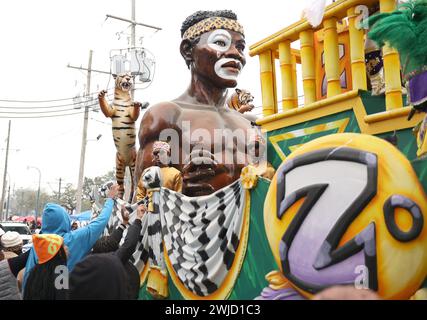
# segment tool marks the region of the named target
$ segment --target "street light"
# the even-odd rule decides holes
[[[31,166],[27,166],[27,170],[32,169],[36,169],[38,171],[39,175],[38,191],[36,200],[35,217],[35,224],[37,227],[37,220],[38,210],[39,202],[40,192],[41,176],[41,172],[39,168]]]

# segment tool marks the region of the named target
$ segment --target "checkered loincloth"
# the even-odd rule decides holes
[[[143,217],[141,235],[132,258],[134,264],[141,274],[147,264],[160,266],[164,265],[163,256],[163,243],[172,268],[169,272],[174,272],[187,289],[196,295],[202,297],[212,294],[220,287],[227,275],[234,261],[235,255],[240,242],[243,224],[243,212],[245,204],[245,192],[239,180],[211,195],[195,198],[188,197],[162,187],[154,198],[154,213],[148,213]],[[110,219],[108,229],[111,231],[119,225],[120,205],[119,203]],[[130,206],[126,204],[121,204],[126,206],[131,210]],[[137,206],[133,205],[135,211]]]

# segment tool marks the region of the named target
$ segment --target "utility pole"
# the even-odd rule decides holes
[[[134,48],[135,48],[136,38],[136,27],[135,23],[133,23],[131,25],[131,47]],[[135,4],[135,0],[132,0],[132,4],[131,19],[135,22],[135,15],[136,17],[135,9],[136,5]]]
[[[136,27],[135,23],[132,23],[131,27],[131,31],[130,44],[133,49],[135,49],[136,39],[136,30],[135,32]],[[135,21],[135,0],[132,0],[132,21]],[[135,86],[132,86],[132,89],[130,93],[133,102],[135,99]]]
[[[9,217],[9,213],[10,201],[10,182],[9,180],[8,191],[8,196],[6,210],[6,216],[4,220],[6,220],[7,221]]]
[[[85,106],[84,119],[83,129],[82,142],[80,160],[79,175],[77,192],[76,197],[77,202],[76,205],[76,212],[77,214],[81,212],[82,193],[84,176],[84,167],[87,138],[87,129],[88,125],[89,107],[87,102]],[[89,58],[87,74],[86,96],[89,100],[90,92],[91,76],[92,58],[93,52],[91,49],[89,53]]]
[[[59,178],[59,182],[58,197],[58,203],[60,201],[61,191],[61,186],[62,178]]]
[[[38,170],[39,175],[38,188],[36,202],[35,220],[35,224],[37,228],[37,220],[39,209],[40,196],[41,178],[41,172],[39,168],[35,167],[34,168]]]
[[[135,49],[136,45],[136,27],[135,23],[132,23],[131,26],[131,48],[134,49]],[[132,21],[135,21],[135,15],[136,17],[135,8],[135,0],[131,0],[132,2],[132,6],[131,17]],[[135,90],[134,86],[132,86],[131,93],[131,97],[132,101],[134,101],[135,95]]]
[[[7,145],[6,150],[6,154],[4,172],[3,178],[2,193],[0,205],[0,221],[3,220],[3,212],[4,204],[6,189],[6,179],[8,162],[9,146],[10,140],[11,120],[9,120],[8,127]]]
[[[132,23],[131,26],[131,48],[135,49],[136,45],[136,27],[135,23]],[[135,9],[136,5],[135,4],[135,0],[131,0],[132,2],[132,6],[131,17],[132,21],[135,21],[135,15],[136,17]],[[131,98],[133,102],[134,100],[135,94],[135,90],[133,85],[132,87],[131,92]]]
[[[33,169],[37,170],[39,175],[38,186],[37,196],[36,200],[36,204],[34,218],[35,223],[37,224],[38,209],[39,205],[40,196],[41,178],[41,172],[39,168],[37,167],[32,166],[28,166],[26,170]]]
[[[86,99],[86,103],[84,115],[84,120],[82,140],[81,153],[80,161],[79,176],[77,192],[76,197],[77,202],[76,205],[76,213],[80,213],[81,209],[82,193],[84,177],[84,170],[85,156],[87,140],[87,131],[88,123],[89,107],[88,102],[92,101],[90,98],[91,76],[92,72],[101,73],[110,75],[110,72],[100,70],[92,69],[92,57],[94,51],[90,50],[88,66],[87,68],[79,67],[68,64],[67,67],[69,68],[87,71]],[[59,189],[59,197],[61,191]],[[60,183],[61,185],[61,178]]]
[[[124,18],[119,17],[112,15],[107,14],[106,17],[106,18],[110,18],[119,20],[130,23],[134,27],[137,25],[145,27],[154,29],[158,31],[162,30],[162,28],[150,25],[135,21],[135,0],[132,0],[132,20],[131,20]],[[135,32],[134,29],[133,32]]]

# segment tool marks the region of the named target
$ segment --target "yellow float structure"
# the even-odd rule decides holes
[[[427,159],[417,157],[417,142],[412,129],[424,119],[421,112],[408,121],[411,108],[407,103],[406,93],[402,90],[401,69],[398,51],[388,46],[382,47],[385,89],[384,95],[374,96],[370,93],[365,57],[365,43],[367,31],[360,24],[363,14],[374,7],[379,7],[380,12],[393,12],[396,8],[396,0],[339,0],[326,7],[322,24],[313,28],[305,18],[252,45],[249,52],[252,57],[258,56],[260,63],[263,117],[257,120],[257,124],[266,132],[268,144],[268,159],[278,172],[270,185],[264,208],[265,229],[273,255],[281,271],[268,274],[269,288],[262,294],[267,300],[278,290],[287,290],[289,285],[308,299],[321,289],[306,284],[320,275],[322,270],[330,265],[329,258],[339,263],[346,259],[337,257],[346,250],[340,247],[357,246],[349,240],[370,223],[375,223],[374,235],[378,256],[371,266],[378,271],[378,277],[371,288],[384,298],[393,299],[419,298],[425,296],[425,291],[416,291],[421,288],[427,274],[427,250],[424,243],[426,230],[425,222],[427,198]],[[345,227],[341,226],[344,237],[331,233],[332,242],[325,241],[325,247],[320,248],[314,264],[299,264],[312,268],[309,272],[302,271],[296,276],[296,267],[300,261],[289,262],[288,253],[298,256],[290,247],[297,236],[299,227],[304,225],[308,231],[305,235],[310,239],[315,231],[307,226],[310,214],[304,206],[316,205],[328,184],[318,184],[297,190],[295,194],[288,194],[291,187],[317,176],[309,167],[315,164],[322,168],[336,155],[337,160],[355,161],[356,154],[365,154],[358,161],[370,163],[373,158],[379,169],[378,182],[373,184],[375,191],[354,217],[357,224],[363,221],[356,233],[349,235],[356,230],[349,219]],[[397,202],[415,195],[417,204],[413,220],[404,218],[410,207],[404,208]],[[396,279],[388,275],[394,272],[404,274],[405,263],[410,260],[414,277]],[[408,239],[404,230],[410,230],[411,223],[416,224],[419,232],[414,239]],[[307,176],[300,171],[290,174],[292,169],[306,164]],[[397,205],[390,206],[390,200],[380,198],[385,189],[388,197]],[[400,178],[395,178],[395,185],[387,184],[387,179],[401,174]],[[401,262],[398,250],[411,259]],[[301,73],[297,77],[295,64],[301,64]],[[276,59],[280,61],[280,74],[275,69]],[[281,79],[280,93],[276,85],[279,75]],[[313,160],[317,155],[324,163],[319,164]],[[302,105],[298,105],[298,96],[304,96]],[[326,173],[323,169],[317,172],[320,177]],[[337,179],[352,179],[338,174]],[[421,245],[413,251],[411,245]],[[374,210],[368,209],[373,205],[379,206]],[[331,166],[331,175],[337,174]],[[386,246],[388,251],[382,255],[382,251]],[[365,250],[367,260],[371,255]],[[325,220],[330,213],[324,212]],[[298,92],[297,88],[302,88],[304,92]],[[371,215],[366,220],[364,214]]]
[[[306,20],[301,20],[282,30],[256,43],[250,47],[250,56],[259,56],[263,105],[263,114],[265,118],[261,120],[259,124],[272,126],[272,122],[292,117],[287,112],[294,107],[296,82],[292,75],[292,60],[300,61],[302,68],[302,77],[305,101],[303,107],[313,107],[319,100],[323,100],[322,108],[328,107],[337,103],[332,99],[343,94],[339,84],[341,70],[340,65],[340,58],[339,35],[344,31],[343,23],[348,24],[345,29],[350,49],[350,56],[346,52],[345,57],[351,65],[350,75],[352,80],[346,91],[354,92],[367,89],[364,56],[364,30],[356,27],[360,13],[358,6],[371,6],[379,2],[381,11],[386,12],[395,10],[395,0],[339,0],[326,8],[323,24],[314,29]],[[396,117],[403,119],[409,112],[409,108],[396,112],[387,112],[404,108],[400,78],[400,65],[398,53],[390,47],[383,48],[386,89],[386,109],[382,120],[395,119]],[[327,99],[315,93],[319,90],[319,80],[314,73],[315,66],[318,62],[315,41],[320,36],[324,42],[324,61],[327,80]],[[283,113],[278,114],[277,92],[276,83],[275,59],[279,59],[281,67]],[[363,117],[357,120],[370,125],[369,133],[380,130],[373,128],[380,126],[377,121],[373,122]],[[402,129],[412,127],[421,120],[421,116],[409,122],[401,121],[402,127],[393,129]],[[301,41],[300,50],[291,49],[292,42]]]

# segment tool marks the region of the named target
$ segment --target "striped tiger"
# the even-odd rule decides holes
[[[100,92],[98,97],[101,110],[105,116],[112,119],[112,127],[113,137],[116,148],[116,179],[119,186],[119,197],[123,200],[124,192],[124,177],[126,167],[129,167],[132,181],[130,199],[132,199],[134,191],[134,183],[133,178],[135,167],[136,154],[135,141],[136,135],[135,126],[135,122],[138,118],[140,114],[141,103],[132,101],[130,92],[133,85],[133,78],[130,73],[124,73],[117,75],[113,75],[115,82],[114,101],[110,107],[105,97],[106,91],[104,90]]]
[[[243,113],[251,111],[254,107],[253,102],[254,98],[250,92],[244,89],[240,89],[236,88],[235,91],[228,100],[227,103],[228,107],[237,111],[243,114]]]

